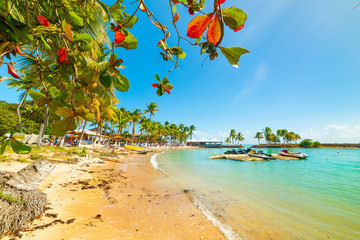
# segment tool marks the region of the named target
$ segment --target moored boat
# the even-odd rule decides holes
[[[278,153],[278,154],[282,156],[288,157],[292,157],[302,159],[304,159],[308,157],[308,155],[304,153],[296,153],[290,152],[287,150],[283,150]]]
[[[248,156],[254,157],[261,158],[265,160],[270,160],[275,159],[270,156],[260,152],[261,153],[248,153]]]
[[[145,152],[145,151],[146,150],[141,147],[135,146],[125,145],[124,148],[128,150],[132,150],[136,151]]]

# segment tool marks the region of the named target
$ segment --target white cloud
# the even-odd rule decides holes
[[[349,129],[349,126],[347,125],[329,125],[325,127],[326,130],[330,129],[334,129],[339,130]]]
[[[315,130],[311,128],[308,130],[300,133],[300,135],[304,138],[309,138],[315,140],[317,140],[324,143],[359,143],[360,141],[360,125],[343,125],[331,124],[333,125],[328,125],[321,129],[315,129]]]
[[[193,136],[193,140],[203,140],[201,141],[209,140],[224,141],[229,135],[230,129],[226,131],[214,131],[210,132],[195,130]],[[253,137],[254,135],[255,134],[251,131],[249,130],[245,130],[240,132],[244,133],[243,134],[245,138],[244,144],[245,143],[254,143],[256,142]]]
[[[258,66],[256,70],[253,78],[248,80],[244,87],[242,87],[241,91],[235,96],[234,101],[237,102],[243,98],[244,98],[250,95],[254,95],[254,93],[259,91],[262,85],[265,83],[268,70],[268,65],[265,61]]]
[[[193,140],[209,140],[224,141],[228,135],[228,132],[222,131],[207,132],[198,130],[195,130],[193,134]]]

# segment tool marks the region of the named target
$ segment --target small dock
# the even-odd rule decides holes
[[[250,156],[249,156],[246,154],[219,154],[217,155],[210,156],[207,158],[214,159],[226,159],[240,161],[268,161],[261,158]],[[270,155],[275,159],[273,160],[300,160],[297,158],[289,157],[285,157],[278,154],[274,154]]]

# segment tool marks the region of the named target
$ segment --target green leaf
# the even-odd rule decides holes
[[[126,13],[124,13],[126,17],[122,20],[121,20],[119,24],[120,24],[124,27],[131,29],[132,29],[135,24],[137,23],[138,19],[138,17],[134,16],[132,18],[130,14],[129,16],[129,14],[125,12]]]
[[[186,53],[179,47],[174,47],[170,48],[170,49],[172,53],[173,54],[181,59],[185,58],[186,57]]]
[[[128,50],[132,49],[136,49],[138,46],[138,40],[128,31],[124,29],[125,35],[125,40],[116,46],[119,46],[124,48]]]
[[[31,152],[32,148],[21,142],[16,140],[12,139],[10,143],[13,150],[15,152],[19,154],[27,154],[27,153]]]
[[[113,82],[113,77],[108,73],[107,72],[103,73],[100,77],[100,81],[105,88],[110,88]]]
[[[232,29],[237,29],[244,25],[245,22],[247,18],[247,14],[242,10],[238,8],[234,7],[230,7],[232,8],[227,8],[223,9],[223,16],[225,24],[231,28]]]
[[[74,91],[74,99],[79,102],[84,102],[85,100],[85,96],[84,92],[80,89],[78,89]]]
[[[78,45],[80,49],[81,50],[86,51],[90,51],[92,48],[91,44],[92,40],[92,38],[89,34],[85,33],[80,33],[82,34],[77,34],[75,37],[75,41]]]
[[[163,91],[162,87],[160,87],[156,90],[158,91],[156,92],[158,96],[162,96],[164,93],[164,89]]]
[[[84,116],[85,120],[92,122],[96,121],[95,120],[95,115],[93,113],[89,113]]]
[[[61,117],[65,118],[69,118],[69,117],[73,116],[73,113],[72,109],[64,107],[63,107],[56,109],[55,114],[56,114]]]
[[[83,27],[83,19],[74,12],[72,10],[70,13],[70,19],[73,24],[79,27]]]
[[[44,44],[45,48],[50,51],[52,50],[51,46],[49,45],[43,36],[40,36],[41,39]]]
[[[51,133],[56,136],[62,136],[66,134],[67,132],[68,131],[75,130],[77,126],[76,125],[75,119],[73,117],[69,117],[62,120],[55,121],[55,122],[51,127]]]
[[[161,83],[161,80],[158,74],[156,74],[154,75],[156,80],[160,83]]]
[[[34,100],[38,100],[45,99],[46,97],[46,95],[40,92],[30,89],[28,92],[29,96],[33,98]]]
[[[55,98],[59,95],[60,91],[55,87],[53,86],[49,88],[49,92],[52,98]]]
[[[8,139],[6,140],[4,140],[1,144],[0,151],[0,155],[2,155],[5,151],[8,144],[10,140]]]
[[[123,12],[119,5],[115,4],[113,5],[109,8],[110,12],[111,15],[114,20],[118,23],[120,23],[120,22],[124,17]]]
[[[242,55],[250,52],[250,51],[241,47],[220,47],[220,49],[222,53],[227,59],[230,64],[237,68],[238,68],[238,63]]]
[[[119,73],[115,75],[113,79],[113,84],[116,90],[123,92],[127,92],[129,90],[130,86],[129,81],[126,77]]]
[[[169,83],[165,83],[167,84],[164,84],[164,87],[169,90],[172,90],[173,89],[173,85]]]
[[[117,59],[117,54],[111,54],[109,58],[109,61],[110,65],[114,66]]]

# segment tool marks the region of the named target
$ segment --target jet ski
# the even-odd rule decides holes
[[[287,150],[283,150],[278,153],[278,154],[282,156],[289,157],[297,158],[300,159],[304,159],[308,157],[308,155],[304,153],[294,153]]]
[[[260,151],[256,153],[248,153],[248,156],[250,156],[264,159],[265,160],[270,160],[274,159],[270,154],[266,154],[261,151]]]

